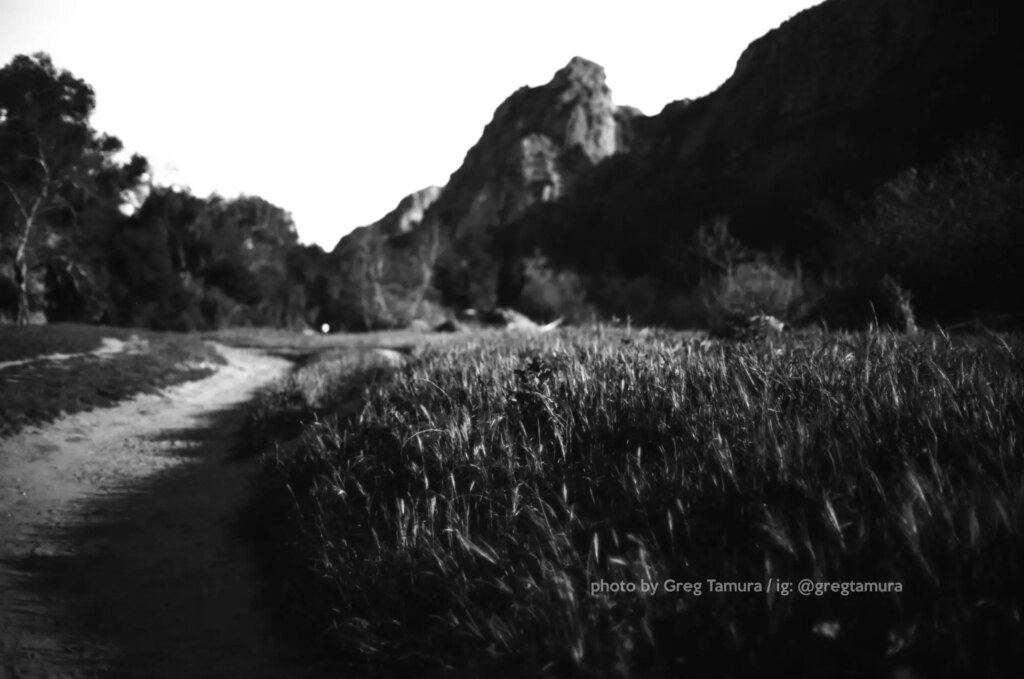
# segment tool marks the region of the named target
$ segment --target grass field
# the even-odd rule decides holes
[[[247,518],[272,577],[275,613],[293,632],[314,637],[341,661],[372,673],[483,673],[519,676],[741,676],[770,669],[798,676],[949,676],[1012,676],[1024,648],[1020,613],[1024,598],[1024,375],[1020,341],[932,336],[913,339],[883,334],[797,336],[751,344],[716,344],[679,336],[597,328],[541,337],[491,335],[427,348],[404,368],[388,372],[364,358],[313,362],[264,396],[251,421],[250,445],[292,438],[288,446],[270,446]],[[803,578],[819,584],[809,596],[795,591]]]
[[[24,426],[53,420],[61,415],[108,405],[136,394],[203,377],[213,372],[209,365],[224,362],[215,350],[196,336],[118,328],[72,324],[53,324],[42,326],[0,326],[0,363],[11,362],[0,366],[0,436],[12,434]],[[90,353],[100,348],[105,338],[134,343],[131,350],[101,355]],[[54,354],[71,355],[58,360],[46,358]]]
[[[0,362],[14,361],[52,354],[73,354],[90,352],[100,348],[103,339],[108,337],[124,341],[129,340],[133,334],[155,334],[126,328],[119,328],[71,323],[20,326],[10,325],[0,325]]]

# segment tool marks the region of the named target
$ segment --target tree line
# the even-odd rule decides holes
[[[0,319],[20,323],[40,320],[90,322],[178,330],[210,329],[227,325],[267,325],[296,328],[321,321],[331,313],[332,267],[320,247],[301,245],[289,212],[255,195],[232,198],[194,196],[187,188],[155,185],[147,158],[126,153],[120,140],[90,126],[97,97],[89,84],[57,66],[46,53],[16,56],[0,70]]]

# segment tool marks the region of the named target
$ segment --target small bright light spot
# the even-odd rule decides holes
[[[321,331],[325,334],[329,333],[330,329],[330,325],[327,323],[323,323],[321,327]]]

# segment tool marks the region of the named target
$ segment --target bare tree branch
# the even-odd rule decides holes
[[[13,199],[24,220],[28,220],[29,216],[18,194],[7,180],[0,180],[0,181],[7,190]]]

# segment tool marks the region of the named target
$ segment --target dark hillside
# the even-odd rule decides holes
[[[834,0],[805,11],[750,45],[739,59],[734,75],[717,91],[690,106],[669,106],[648,125],[653,134],[647,145],[622,161],[628,168],[619,197],[621,210],[650,201],[630,190],[641,185],[656,188],[683,214],[724,211],[742,217],[743,234],[764,242],[800,246],[805,233],[786,230],[793,217],[811,211],[818,200],[840,200],[847,192],[868,190],[908,166],[932,161],[969,131],[1000,123],[1016,131],[1022,115],[1022,99],[1006,86],[1006,76],[1024,63],[1024,48],[1016,37],[1007,2],[982,4],[957,0]]]
[[[734,74],[718,90],[696,101],[681,99],[650,118],[612,103],[602,67],[577,57],[543,87],[521,88],[502,104],[446,187],[399,237],[378,224],[342,240],[337,251],[364,251],[359,270],[374,261],[380,292],[367,287],[360,308],[403,308],[406,312],[382,314],[376,325],[401,324],[421,310],[424,298],[450,307],[509,305],[539,316],[629,315],[646,322],[700,322],[706,289],[738,264],[786,262],[781,278],[793,280],[796,260],[817,277],[836,279],[859,267],[856,259],[875,258],[860,242],[878,213],[892,212],[885,184],[919,168],[931,176],[950,166],[950,153],[981,157],[994,149],[1001,159],[1000,195],[1012,196],[1014,159],[1021,149],[1022,104],[1006,77],[1024,67],[1024,53],[1007,3],[978,4],[959,0],[831,0],[797,15],[750,45],[739,58]],[[1011,199],[992,216],[930,213],[952,231],[989,231],[994,218],[1004,239],[994,250],[1016,251],[1015,228],[1008,225],[1019,206]],[[727,262],[711,256],[699,233],[718,221],[741,246]],[[986,182],[970,179],[971,193],[956,200],[985,204],[979,194],[993,195]],[[963,151],[976,132],[988,130],[995,145]],[[922,205],[904,204],[897,222],[920,222]],[[958,263],[961,268],[990,268],[991,252]],[[935,300],[950,292],[928,281],[915,281]],[[899,279],[915,277],[897,266],[886,272]],[[1009,282],[991,276],[986,285],[1009,286]],[[881,273],[855,270],[857,281]],[[812,303],[804,285],[802,309]]]
[[[843,238],[876,210],[871,198],[880,185],[905,170],[934,165],[977,130],[999,129],[1002,137],[999,151],[1012,159],[1021,149],[1022,100],[1005,79],[1024,65],[1024,47],[1016,35],[1008,3],[979,4],[954,0],[831,0],[800,14],[753,43],[740,57],[734,75],[715,92],[699,100],[670,103],[659,115],[635,121],[632,152],[613,158],[586,176],[577,195],[552,209],[534,211],[515,226],[518,252],[529,253],[540,247],[559,264],[592,275],[652,278],[659,289],[694,286],[701,273],[689,247],[698,228],[721,216],[730,217],[732,234],[761,251],[778,249],[822,271],[834,267]]]

